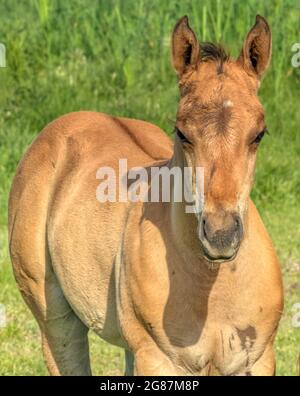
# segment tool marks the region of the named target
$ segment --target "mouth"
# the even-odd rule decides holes
[[[232,255],[221,255],[223,254],[215,255],[211,255],[205,247],[203,247],[203,255],[204,259],[210,263],[217,264],[219,264],[229,262],[235,259],[237,255],[239,249],[238,248],[234,251]]]

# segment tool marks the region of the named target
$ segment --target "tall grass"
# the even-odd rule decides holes
[[[266,17],[273,29],[273,56],[271,66],[259,93],[266,109],[268,128],[271,133],[262,144],[258,160],[257,177],[253,197],[273,238],[282,262],[287,292],[287,305],[277,344],[279,373],[295,373],[297,344],[300,348],[300,332],[290,327],[292,304],[300,299],[298,264],[300,260],[299,198],[300,194],[300,114],[299,110],[300,70],[291,67],[291,45],[300,41],[300,8],[298,0],[250,0],[246,2],[237,0],[189,0],[185,1],[137,0],[74,0],[70,2],[59,0],[29,0],[25,2],[12,1],[0,3],[0,39],[7,47],[7,68],[0,70],[0,239],[0,302],[7,304],[11,327],[4,332],[0,330],[0,354],[4,344],[5,359],[0,361],[0,372],[22,372],[27,364],[29,371],[43,372],[42,363],[29,363],[30,353],[25,361],[17,357],[13,344],[22,349],[22,335],[37,334],[31,318],[21,303],[12,280],[7,253],[5,231],[8,190],[17,162],[32,139],[47,123],[63,113],[84,109],[94,110],[148,120],[160,126],[169,134],[172,130],[178,98],[176,79],[170,64],[170,34],[177,19],[187,13],[191,25],[201,41],[219,41],[229,48],[233,56],[238,56],[246,33],[253,24],[257,13]],[[101,346],[101,351],[95,354],[97,372],[105,372],[106,361],[101,361],[101,355],[117,356]],[[20,324],[19,314],[29,326],[24,328]],[[36,345],[37,341],[30,339],[29,344]]]

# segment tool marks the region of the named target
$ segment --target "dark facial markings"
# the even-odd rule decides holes
[[[184,98],[184,103],[177,116],[177,122],[180,126],[174,128],[177,135],[182,143],[192,143],[188,137],[187,138],[189,128],[192,126],[197,129],[198,134],[204,136],[207,134],[212,137],[218,135],[222,135],[226,137],[228,131],[230,127],[231,120],[235,117],[233,113],[233,106],[234,106],[230,100],[222,99],[217,102],[207,104],[197,101],[196,98]],[[266,126],[261,126],[262,129],[259,132],[259,127],[254,129],[249,135],[248,140],[248,145],[256,149],[265,135],[269,133]],[[264,125],[264,118],[263,113],[260,113],[257,119],[257,125]]]
[[[177,117],[177,121],[184,125],[190,122],[197,124],[201,129],[205,129],[212,125],[216,126],[218,133],[224,133],[226,130],[232,116],[232,110],[231,106],[226,104],[231,102],[226,100],[222,100],[217,102],[208,104],[199,102],[200,101],[195,98],[189,97],[191,98],[186,99],[181,111],[180,112]]]
[[[225,107],[223,104],[227,102],[225,100],[222,104],[218,104],[217,108],[213,117],[215,117],[215,124],[217,128],[218,133],[222,134],[223,133],[227,130],[230,120],[232,116],[232,111],[231,107]]]

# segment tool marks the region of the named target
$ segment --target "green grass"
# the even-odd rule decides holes
[[[300,114],[299,110],[300,88],[300,69],[291,68],[291,46],[300,40],[300,10],[298,0],[250,0],[243,2],[236,0],[203,1],[121,0],[75,0],[71,1],[29,0],[25,2],[12,0],[0,3],[0,41],[7,46],[7,68],[0,70],[0,301],[6,307],[8,323],[6,328],[0,330],[0,374],[29,374],[42,375],[46,373],[41,354],[38,329],[30,313],[24,304],[14,283],[7,252],[6,227],[7,197],[11,180],[20,157],[33,138],[49,121],[66,112],[86,109],[148,120],[160,126],[169,134],[172,129],[172,121],[175,117],[178,95],[175,76],[170,65],[169,43],[170,33],[177,19],[185,14],[189,15],[190,23],[202,41],[222,41],[237,56],[247,31],[254,21],[256,12],[265,15],[273,29],[273,58],[271,67],[262,85],[260,96],[266,110],[268,127],[271,133],[263,142],[259,154],[255,187],[252,194],[273,239],[281,260],[286,292],[286,305],[276,344],[278,374],[285,375],[296,373],[296,359],[300,350],[300,330],[291,326],[293,304],[300,301]],[[90,341],[94,374],[117,374],[123,372],[123,352],[106,344],[92,334]]]

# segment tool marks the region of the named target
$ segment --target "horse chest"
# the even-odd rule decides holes
[[[205,325],[198,341],[193,345],[188,345],[183,349],[181,349],[179,359],[182,360],[183,364],[191,372],[195,374],[202,374],[207,375],[211,374],[228,375],[251,374],[251,368],[253,364],[257,359],[263,350],[263,341],[257,333],[257,329],[253,326],[247,325],[239,327],[223,324]]]

